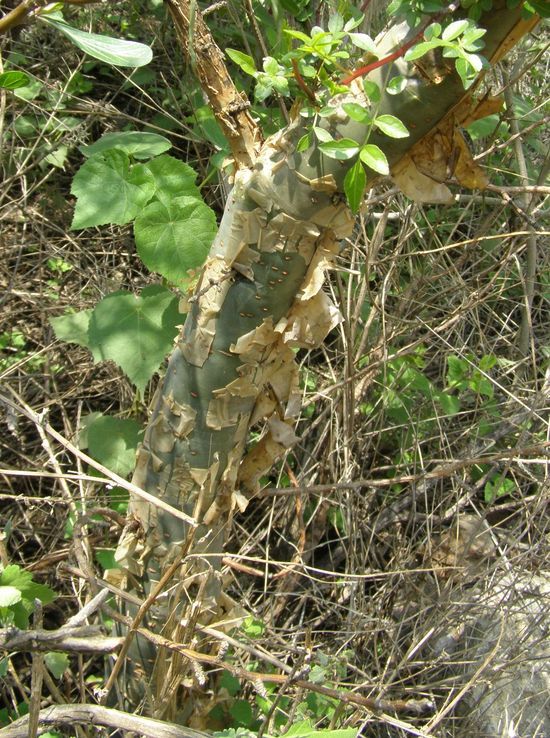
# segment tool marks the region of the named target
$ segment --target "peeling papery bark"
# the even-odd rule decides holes
[[[187,590],[201,580],[204,617],[214,616],[221,604],[219,577],[210,576],[205,587],[205,573],[219,571],[225,528],[234,509],[244,510],[262,475],[272,466],[273,459],[296,441],[293,426],[300,409],[295,349],[316,347],[342,318],[322,288],[325,271],[339,250],[341,241],[351,234],[355,221],[343,198],[343,178],[353,162],[333,160],[323,155],[315,145],[300,154],[296,146],[313,122],[300,116],[287,127],[268,140],[251,168],[238,171],[218,233],[189,306],[189,313],[153,403],[150,421],[138,457],[133,483],[195,518],[198,524],[192,549],[193,561],[182,570]],[[471,186],[484,187],[484,174],[473,164],[458,127],[477,108],[470,92],[465,92],[451,60],[432,55],[421,58],[417,67],[400,61],[371,75],[383,92],[378,114],[391,113],[401,119],[412,134],[407,139],[392,139],[372,131],[369,141],[383,148],[396,179],[409,194],[420,199],[444,199],[448,174]],[[128,579],[126,586],[148,594],[165,570],[180,554],[190,529],[184,522],[134,496],[130,504],[130,515],[140,523],[138,532],[130,526],[120,542],[116,557]],[[487,29],[484,53],[489,60],[501,54],[509,40],[530,30],[520,19],[521,9],[508,10],[502,1],[479,24]],[[347,137],[363,143],[369,133],[365,126],[347,117],[342,104],[352,101],[370,107],[358,87],[332,100],[333,113],[314,122],[337,138]],[[181,586],[157,600],[153,615],[160,625],[178,622],[178,598],[183,598]],[[401,25],[379,42],[382,54],[403,43],[409,31]],[[405,91],[394,96],[383,93],[389,77],[405,73],[408,81]],[[263,438],[244,456],[249,428],[263,421]]]

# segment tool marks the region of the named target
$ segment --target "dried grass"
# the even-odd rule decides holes
[[[263,636],[234,658],[243,669],[266,654],[297,670],[327,654],[337,687],[375,698],[435,700],[435,716],[382,717],[357,706],[342,709],[346,724],[360,726],[364,736],[465,735],[460,706],[495,665],[490,659],[469,669],[472,647],[465,634],[499,580],[548,574],[548,404],[549,301],[538,294],[531,314],[532,340],[529,355],[519,356],[516,346],[523,299],[521,277],[526,233],[534,224],[543,232],[549,198],[539,197],[528,221],[499,194],[457,196],[457,205],[447,209],[411,204],[392,192],[375,192],[371,211],[358,221],[355,237],[346,244],[329,284],[346,320],[320,350],[302,357],[306,414],[298,427],[301,443],[278,465],[261,496],[233,521],[224,573],[229,594],[268,625]],[[40,166],[49,137],[45,127],[36,141],[23,140],[13,131],[14,116],[34,110],[35,104],[9,101],[3,117],[5,141],[0,250],[1,332],[21,331],[25,341],[24,353],[1,372],[2,393],[43,416],[75,445],[80,416],[96,410],[126,416],[133,400],[132,388],[112,364],[94,365],[86,350],[56,342],[48,319],[68,308],[87,309],[110,290],[140,288],[153,278],[142,272],[127,228],[70,233],[69,182],[80,158],[73,145],[160,110],[150,96],[99,81],[93,99],[74,100],[81,124],[55,141],[71,145],[66,171]],[[7,544],[0,539],[1,558],[28,568],[62,595],[46,612],[45,627],[59,626],[89,595],[85,579],[75,575],[75,564],[87,574],[95,567],[93,549],[115,546],[120,530],[115,521],[90,515],[110,502],[104,485],[90,482],[80,461],[57,445],[47,450],[34,422],[5,405],[0,446],[3,485],[0,492],[1,524],[13,527]],[[495,424],[480,435],[480,397],[470,396],[457,415],[446,416],[437,403],[409,407],[407,420],[397,421],[384,392],[392,359],[414,355],[422,348],[423,372],[436,388],[444,388],[447,355],[475,358],[491,354],[507,361],[489,373],[494,390]],[[55,702],[95,699],[86,677],[103,672],[100,660],[75,657],[60,689],[50,683],[45,699]],[[47,85],[56,90],[67,78],[54,72],[58,49],[33,29],[12,43],[35,55],[41,78],[46,57]],[[30,694],[30,659],[17,655],[0,690],[0,701],[10,709]],[[513,150],[507,148],[498,156],[477,151],[495,180],[503,169],[514,170]],[[483,487],[497,475],[514,480],[512,492],[488,505]],[[183,128],[173,134],[181,156],[197,161],[202,151]],[[86,515],[74,539],[66,534],[67,513],[79,509]],[[165,33],[166,54],[159,63],[170,80],[179,79],[168,58],[178,58]],[[541,235],[538,276],[549,276],[548,254]],[[291,715],[304,698],[304,690],[288,684],[286,694],[292,696]],[[47,261],[61,257],[71,268],[57,277]],[[529,660],[531,640],[510,661]],[[67,478],[55,478],[55,460]],[[208,196],[216,203],[221,194],[213,189]],[[51,119],[64,120],[58,110]]]

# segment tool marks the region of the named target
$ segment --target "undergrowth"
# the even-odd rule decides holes
[[[474,124],[469,132],[477,161],[486,167],[493,188],[483,194],[458,191],[453,206],[416,205],[384,184],[366,196],[369,204],[343,248],[328,285],[345,319],[320,349],[300,356],[303,405],[297,444],[264,481],[262,493],[233,521],[224,564],[225,589],[251,615],[230,634],[237,641],[224,656],[228,669],[212,673],[202,692],[190,675],[188,689],[201,717],[199,729],[307,735],[317,728],[360,730],[368,736],[457,735],[472,704],[452,702],[472,672],[457,675],[456,664],[467,659],[461,628],[478,610],[491,580],[548,575],[548,430],[550,334],[550,267],[547,250],[539,248],[527,353],[517,349],[525,302],[526,237],[544,237],[549,191],[530,195],[527,214],[514,188],[519,185],[517,141],[526,159],[529,185],[544,185],[548,162],[541,126],[547,99],[548,62],[539,58],[541,31],[486,81],[495,90],[512,78],[512,108]],[[182,58],[174,35],[157,2],[124,2],[114,11],[87,10],[96,31],[123,30],[128,38],[153,41],[154,61],[131,74],[91,60],[43,27],[30,26],[3,43],[3,66],[29,74],[32,83],[2,98],[0,129],[3,143],[0,250],[0,356],[1,406],[0,577],[0,626],[26,627],[36,596],[44,603],[44,628],[57,628],[87,601],[91,590],[115,564],[113,554],[123,526],[127,492],[45,434],[45,421],[109,469],[127,478],[158,376],[129,376],[110,360],[95,364],[84,340],[69,344],[55,338],[56,319],[70,311],[91,311],[112,292],[153,295],[172,290],[177,280],[152,275],[142,267],[128,224],[71,230],[75,204],[70,185],[84,161],[81,149],[111,132],[144,131],[167,139],[173,160],[194,167],[201,195],[219,218],[226,197],[225,142]],[[47,659],[42,697],[46,703],[95,701],[106,679],[102,656]],[[229,3],[208,19],[221,45],[245,47],[256,60],[253,80],[242,75],[242,87],[257,85],[261,56],[247,4]],[[0,727],[29,708],[32,658],[22,652],[0,658]],[[346,696],[435,702],[435,716],[379,715]],[[279,126],[286,87],[271,86],[272,106],[257,108],[267,129]],[[277,49],[280,28],[261,2],[253,5],[272,46]],[[275,3],[297,28],[308,23],[308,3]],[[381,24],[382,3],[372,3],[365,20],[373,35]],[[267,677],[283,665],[288,678],[282,685]],[[513,118],[524,133],[511,144]]]

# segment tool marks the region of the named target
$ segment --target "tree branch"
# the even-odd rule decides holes
[[[121,711],[96,705],[81,704],[57,705],[41,710],[38,715],[39,727],[39,732],[43,732],[48,728],[64,726],[71,727],[78,723],[111,728],[132,731],[146,738],[207,738],[209,734],[188,728],[181,727],[162,721],[126,713]],[[29,716],[17,720],[8,726],[0,730],[0,738],[28,738]]]
[[[84,626],[74,627],[64,626],[55,630],[36,629],[32,630],[21,630],[17,628],[0,629],[0,649],[8,651],[52,651],[110,653],[116,650],[122,645],[124,638],[118,637],[107,637],[101,634],[100,626]]]
[[[223,53],[215,42],[194,0],[166,0],[181,44],[187,57],[192,65],[203,90],[230,146],[237,168],[247,168],[254,162],[262,142],[262,136],[259,128],[249,113],[250,103],[243,94],[238,91],[226,67]]]

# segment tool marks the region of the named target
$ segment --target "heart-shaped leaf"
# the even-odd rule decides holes
[[[113,360],[125,373],[142,393],[146,384],[161,364],[165,356],[171,348],[177,332],[177,326],[183,319],[178,310],[178,297],[160,285],[153,285],[145,288],[139,297],[123,290],[104,297],[95,308],[91,318],[88,332],[90,348],[99,360]]]
[[[173,282],[186,278],[189,270],[202,266],[216,232],[216,219],[212,210],[196,197],[184,196],[166,202],[152,201],[135,220],[134,231],[137,250],[147,268],[158,273]]]
[[[71,227],[75,229],[106,224],[124,225],[136,217],[153,195],[155,187],[152,175],[142,164],[131,166],[128,154],[113,148],[93,156],[84,163],[73,178],[71,193],[78,197]]]

